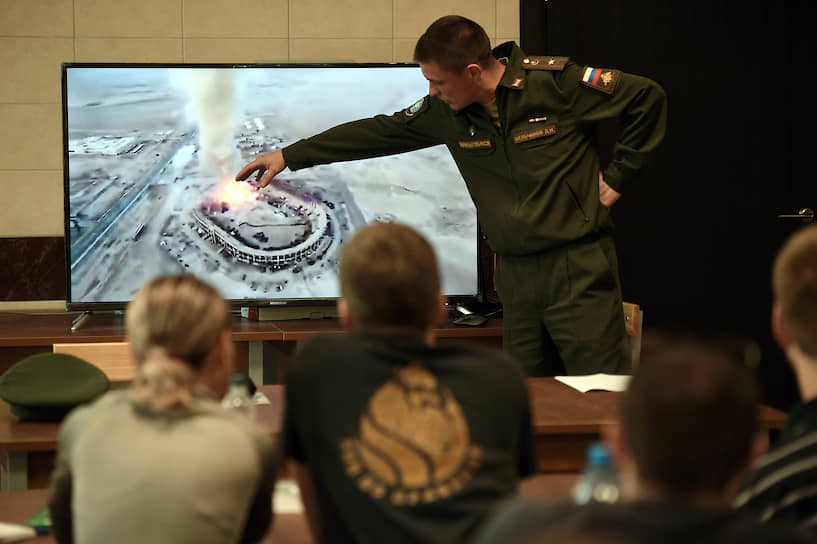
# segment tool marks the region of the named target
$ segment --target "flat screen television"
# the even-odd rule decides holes
[[[427,94],[427,84],[417,65],[408,64],[247,65],[133,64],[65,63],[62,68],[65,228],[67,282],[66,305],[69,310],[122,309],[142,284],[159,275],[188,272],[213,284],[234,306],[330,305],[339,295],[336,272],[340,246],[357,230],[372,221],[393,221],[410,225],[427,237],[435,249],[441,270],[443,290],[450,299],[480,300],[477,215],[463,180],[444,145],[394,156],[332,164],[293,172],[285,169],[268,188],[259,190],[249,183],[233,181],[237,170],[257,156],[346,121],[399,111]]]

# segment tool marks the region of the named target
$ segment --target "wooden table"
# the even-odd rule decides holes
[[[95,313],[77,332],[71,332],[71,323],[78,313],[42,314],[0,313],[0,374],[15,363],[27,356],[52,350],[53,343],[87,343],[120,342],[125,340],[124,320],[120,312]],[[315,334],[333,334],[342,332],[337,319],[274,321],[256,321],[235,317],[232,327],[232,336],[237,348],[237,371],[247,371],[257,384],[282,383],[286,365],[299,340]],[[9,424],[16,421],[4,403],[0,408],[0,466],[3,472],[1,490],[18,489],[45,485],[53,463],[56,428],[38,424],[30,425]],[[491,319],[485,325],[477,327],[458,327],[446,322],[434,330],[441,342],[463,340],[501,347],[502,324],[500,319]]]
[[[617,422],[617,405],[618,393],[598,391],[582,393],[552,378],[528,378],[526,382],[529,390],[533,427],[536,438],[539,470],[546,473],[577,472],[584,467],[585,450],[588,444],[601,438],[602,428]],[[0,407],[0,449],[12,470],[10,482],[15,485],[7,490],[21,490],[30,487],[46,485],[53,465],[53,455],[56,449],[58,424],[20,423],[8,411],[8,407],[3,403]],[[269,405],[258,405],[256,412],[258,422],[274,436],[280,436],[285,392],[284,385],[259,385],[259,389],[271,400]],[[765,406],[760,408],[761,425],[765,429],[781,428],[786,414]]]
[[[125,340],[124,316],[111,312],[94,314],[77,332],[71,332],[71,323],[78,313],[38,315],[7,313],[0,313],[0,374],[11,365],[27,356],[52,350],[53,343],[88,343],[121,342]],[[239,370],[247,371],[256,383],[282,383],[286,363],[294,350],[297,341],[315,334],[333,334],[342,332],[337,319],[303,319],[287,321],[254,321],[235,316],[232,327],[232,338],[236,344],[236,351]],[[434,329],[436,335],[441,341],[462,340],[501,347],[502,331],[502,319],[490,319],[485,325],[476,327],[460,326],[446,323]]]

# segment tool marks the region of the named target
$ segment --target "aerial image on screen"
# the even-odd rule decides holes
[[[66,234],[69,262],[69,303],[128,302],[141,285],[159,275],[190,272],[216,286],[229,300],[288,300],[337,298],[337,266],[340,245],[355,231],[372,221],[395,221],[413,226],[429,238],[437,253],[446,295],[474,295],[478,292],[476,212],[457,168],[444,146],[394,156],[324,165],[295,172],[285,169],[267,189],[233,179],[242,166],[257,157],[343,122],[403,110],[427,93],[427,83],[416,66],[296,67],[98,66],[66,65],[64,75],[66,214]]]

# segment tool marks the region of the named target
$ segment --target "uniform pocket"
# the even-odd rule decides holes
[[[580,214],[581,214],[585,221],[589,221],[589,217],[586,212],[576,192],[571,185],[566,179],[564,184],[571,196],[571,198]]]

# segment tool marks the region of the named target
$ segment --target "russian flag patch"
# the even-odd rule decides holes
[[[582,76],[581,83],[612,95],[617,79],[618,79],[616,71],[608,69],[602,69],[590,67],[586,67]]]

